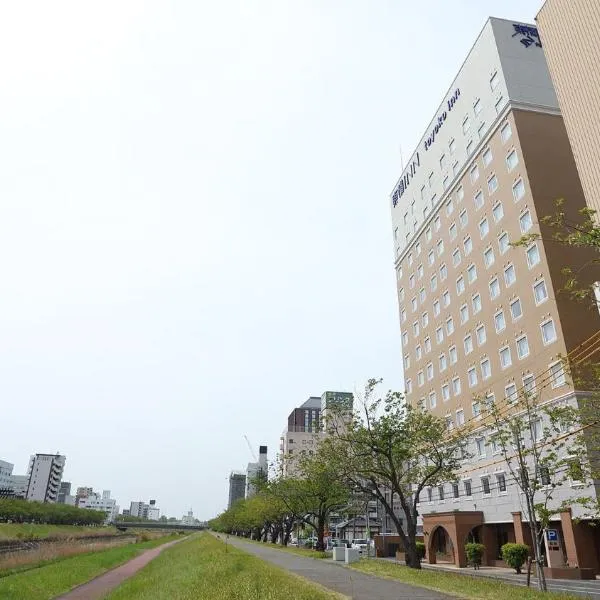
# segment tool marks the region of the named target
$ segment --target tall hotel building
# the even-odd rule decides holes
[[[540,231],[539,219],[554,212],[556,198],[565,198],[568,216],[585,205],[582,189],[536,27],[490,17],[456,76],[390,195],[407,401],[446,419],[449,428],[468,428],[471,458],[467,460],[457,481],[424,490],[419,503],[429,562],[444,559],[466,567],[464,543],[475,539],[486,545],[485,563],[500,566],[500,546],[509,541],[529,541],[523,499],[500,454],[493,449],[479,401],[486,398],[499,404],[508,403],[523,389],[536,391],[540,402],[577,403],[577,396],[564,374],[559,360],[600,329],[600,316],[590,311],[581,319],[582,309],[558,291],[563,285],[562,267],[582,259],[576,252],[541,240],[524,249],[509,246],[522,235]],[[584,521],[574,522],[581,514],[576,506],[555,516],[564,564],[599,569],[600,532]],[[574,483],[555,492],[553,507],[576,494],[595,496],[595,487]]]

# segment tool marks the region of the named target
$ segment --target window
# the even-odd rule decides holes
[[[461,324],[463,324],[467,322],[469,318],[469,315],[468,306],[465,304],[460,307],[460,312],[459,310],[460,316],[460,320]]]
[[[445,154],[442,154],[439,160],[440,168],[442,170],[443,170],[445,166],[446,158]]]
[[[483,193],[482,191],[478,191],[476,195],[474,197],[474,204],[477,210],[478,210],[483,207],[484,203],[484,198]]]
[[[417,321],[416,320],[413,324],[413,333],[414,337],[416,337],[418,336],[420,331],[419,326],[419,322]]]
[[[472,337],[469,333],[464,339],[464,346],[465,354],[470,354],[473,350],[473,346]]]
[[[436,394],[435,392],[431,392],[429,395],[429,400],[430,408],[435,408],[437,403]]]
[[[447,202],[446,205],[446,215],[449,216],[453,213],[454,207],[454,205],[451,197]]]
[[[461,256],[460,251],[459,249],[455,249],[452,255],[452,259],[453,265],[455,267],[459,265],[461,261]]]
[[[467,115],[463,121],[463,122],[462,126],[463,134],[465,134],[469,131],[470,127],[470,120],[468,116]]]
[[[475,103],[474,104],[473,108],[475,116],[479,115],[482,109],[482,104],[480,99],[477,99]]]
[[[457,227],[455,223],[454,223],[450,226],[449,231],[449,235],[451,240],[454,240],[457,236]]]
[[[490,148],[487,148],[484,152],[482,156],[483,163],[486,168],[492,161],[493,159],[492,153]]]
[[[440,304],[438,300],[436,300],[435,302],[434,300],[433,306],[434,316],[439,316],[440,312]]]
[[[409,285],[411,289],[413,289],[415,284],[415,278],[414,274],[411,274],[409,278]]]
[[[457,161],[455,161],[452,166],[453,176],[456,176],[459,170],[459,162]]]
[[[534,420],[531,424],[533,439],[535,442],[542,440],[544,437],[544,432],[541,420]]]
[[[403,346],[406,346],[408,343],[408,336],[407,332],[403,332],[402,336]]]
[[[465,423],[464,410],[460,409],[456,411],[456,422],[459,426],[464,424]]]
[[[445,264],[442,264],[439,269],[441,280],[445,280],[447,277],[447,268]]]
[[[473,147],[473,142],[471,139],[467,144],[466,149],[466,154],[468,158],[472,153]]]
[[[411,307],[413,312],[417,310],[417,301],[416,297],[413,297],[411,300]]]
[[[442,388],[442,398],[444,402],[448,401],[450,398],[450,394],[449,385],[447,384],[443,384],[441,390]]]
[[[512,171],[517,165],[519,161],[518,156],[516,150],[513,149],[507,156],[506,158],[506,162],[508,170],[508,171]]]
[[[439,345],[443,340],[444,336],[442,327],[438,327],[436,330],[436,341]]]
[[[531,215],[529,209],[520,215],[519,219],[520,229],[522,233],[527,233],[531,229],[533,225]]]
[[[402,323],[406,321],[406,311],[407,310],[403,309],[401,311],[401,321]]]
[[[499,74],[496,71],[491,78],[490,81],[490,87],[493,92],[498,86],[500,82]]]
[[[502,219],[504,215],[503,206],[501,202],[499,202],[494,205],[492,210],[494,221],[497,223]]]
[[[479,169],[477,164],[474,164],[470,169],[470,179],[472,183],[473,183],[478,180],[479,176]]]
[[[411,379],[407,379],[406,382],[406,393],[408,394],[412,393],[412,381]]]
[[[516,384],[512,383],[511,383],[506,386],[505,387],[505,398],[507,402],[511,403],[517,400],[518,394]]]
[[[482,306],[481,301],[481,295],[478,293],[472,297],[472,310],[473,314],[477,313],[481,310]]]
[[[406,212],[403,216],[403,222],[405,226],[408,224],[408,212]],[[410,265],[410,262],[409,263]]]
[[[541,324],[542,337],[544,344],[549,344],[553,342],[557,339],[556,331],[554,323],[552,319],[550,319]]]
[[[533,374],[529,374],[522,378],[523,384],[523,391],[527,394],[531,394],[535,393],[536,386],[535,385],[535,378]]]
[[[460,213],[459,218],[461,228],[464,228],[468,223],[468,215],[466,209],[465,209]]]
[[[499,250],[501,254],[503,254],[509,249],[510,245],[508,234],[505,232],[499,236],[498,241]]]
[[[444,487],[445,486],[442,485],[438,486],[438,492],[439,500],[442,501],[444,500]]]
[[[431,350],[431,340],[429,336],[424,339],[424,345],[425,353],[429,353]]]
[[[556,362],[550,365],[551,382],[552,388],[556,388],[565,385],[566,381],[564,369],[562,362]]]
[[[462,184],[457,190],[456,194],[457,196],[457,200],[459,203],[463,200],[464,196],[464,190],[462,186]]]
[[[435,274],[431,276],[430,281],[430,287],[431,291],[435,291],[437,288],[437,274],[436,276]]]
[[[498,188],[498,181],[496,175],[492,175],[488,180],[488,190],[490,195],[494,193]]]
[[[540,261],[540,256],[538,247],[536,243],[535,243],[529,247],[526,252],[527,260],[529,268],[532,268],[537,265]]]
[[[493,249],[490,247],[491,248],[487,248],[484,252],[484,261],[486,268],[488,268],[494,264],[495,260]]]
[[[497,114],[501,114],[500,113],[504,104],[504,100],[502,96],[501,96],[497,101],[495,104],[495,110]]]
[[[432,363],[428,363],[426,368],[427,380],[429,381],[433,379],[434,374],[433,365]]]
[[[486,446],[485,439],[483,438],[478,438],[477,437],[476,442],[477,453],[479,457],[485,457],[486,455]]]
[[[435,260],[435,255],[433,250],[430,250],[428,254],[428,263],[430,266],[434,264]]]
[[[471,497],[472,495],[472,490],[471,481],[469,480],[467,480],[463,482],[464,484],[465,496],[467,497]]]
[[[455,364],[457,361],[457,353],[456,346],[451,346],[448,351],[449,357],[449,361],[451,365]]]
[[[488,379],[491,375],[491,364],[489,359],[483,359],[480,364],[482,375],[482,379]]]
[[[417,373],[417,382],[419,387],[422,387],[424,384],[424,374],[422,370]]]
[[[513,320],[515,320],[519,319],[522,315],[522,308],[521,303],[519,298],[517,298],[511,302],[510,305],[511,316]]]
[[[520,178],[513,184],[512,189],[514,201],[517,202],[522,199],[525,194],[525,188],[523,180]]]
[[[439,240],[437,243],[437,253],[440,257],[444,250],[444,247],[443,240]]]
[[[434,177],[434,173],[432,172],[431,171],[428,177],[428,182],[430,189],[432,186]]]
[[[421,279],[422,278],[424,273],[424,269],[422,264],[420,264],[417,269],[417,274],[419,279]]]
[[[422,349],[421,345],[417,345],[415,348],[415,351],[416,359],[419,360],[422,358]]]
[[[463,244],[465,255],[469,255],[471,253],[473,246],[471,237],[469,236],[470,237],[466,237],[463,243]]]
[[[449,151],[451,155],[455,153],[456,149],[456,143],[454,138],[450,140],[449,145]]]
[[[528,339],[525,334],[517,339],[516,343],[517,347],[517,351],[519,359],[522,359],[529,355],[529,348]]]
[[[453,319],[454,318],[450,317],[446,320],[446,327],[447,335],[451,335],[454,331],[454,324]]]
[[[477,278],[477,274],[475,265],[470,265],[467,270],[468,281],[469,283],[473,283]]]
[[[477,374],[475,367],[473,367],[468,369],[467,373],[469,385],[470,388],[476,386],[478,381]],[[479,412],[475,413],[475,408],[477,405],[477,410],[479,410],[479,403],[473,403],[473,412],[474,416],[478,416]]]
[[[428,502],[432,503],[433,499],[432,492],[432,488],[428,488],[427,490],[428,494]]]
[[[452,486],[453,494],[453,498],[458,499],[459,497],[459,487],[458,483],[453,483]]]
[[[551,478],[549,468],[545,466],[540,466],[539,471],[541,483],[542,485],[547,486],[551,485]]]
[[[489,232],[489,223],[486,217],[479,223],[479,228],[480,236],[482,239],[486,237]]]
[[[495,328],[496,332],[499,332],[505,329],[506,325],[504,314],[505,313],[501,310],[494,315],[494,320]]]
[[[502,126],[501,131],[501,138],[503,143],[504,143],[511,137],[512,133],[512,131],[511,126],[509,122],[507,122]]]
[[[481,416],[481,409],[480,402],[478,401],[473,401],[472,404],[472,413],[474,417],[478,417]]]
[[[419,292],[419,299],[422,304],[425,301],[426,297],[425,289],[423,288],[421,288]]]
[[[481,325],[476,328],[476,333],[477,341],[479,346],[483,345],[486,341],[486,333],[485,326]]]
[[[499,350],[499,353],[501,368],[504,369],[508,368],[512,363],[511,352],[509,347],[504,347]]]
[[[495,278],[490,281],[489,285],[490,295],[491,299],[494,299],[498,297],[500,293],[500,287],[499,282],[497,278]]]
[[[503,493],[502,494],[507,492],[506,478],[503,473],[498,473],[500,474],[496,474],[497,485],[499,493]]]
[[[446,307],[450,305],[450,296],[448,291],[445,291],[442,295],[442,303],[444,307]]]
[[[399,297],[400,301],[403,301],[405,296],[404,288],[400,288],[399,291]]]
[[[548,294],[545,282],[543,279],[535,283],[533,287],[534,291],[534,296],[536,305],[543,303],[548,298]]]
[[[460,378],[455,376],[452,380],[452,385],[453,395],[457,396],[458,395],[459,395],[461,391],[461,387]]]
[[[487,476],[481,478],[482,487],[483,493],[484,496],[492,494],[491,493],[490,484],[490,480]]]
[[[511,263],[510,265],[509,265],[505,268],[504,273],[504,277],[507,288],[508,287],[513,284],[516,280],[516,275],[514,267]]]
[[[478,134],[479,140],[482,140],[485,134],[486,128],[486,127],[485,123],[482,123],[478,129]]]
[[[431,241],[432,237],[432,232],[430,227],[428,227],[425,232],[426,239],[427,241]],[[426,189],[423,186],[422,190]]]

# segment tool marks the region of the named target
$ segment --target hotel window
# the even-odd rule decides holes
[[[438,344],[442,343],[444,336],[443,329],[442,327],[438,327],[436,330],[436,341]]]
[[[420,330],[419,322],[417,321],[416,320],[413,324],[413,334],[416,338],[419,334]]]
[[[434,274],[430,279],[430,287],[431,291],[435,291],[437,288],[437,275]]]
[[[414,288],[415,282],[415,278],[414,274],[411,274],[409,278],[409,286],[411,289]]]
[[[440,304],[438,300],[436,300],[435,302],[434,300],[433,306],[434,316],[439,316],[440,312]]]
[[[411,379],[407,379],[406,382],[406,393],[408,394],[412,393],[412,381]]]
[[[486,125],[485,123],[482,123],[478,129],[478,136],[480,140],[483,139],[484,135],[485,135]]]
[[[451,155],[455,153],[456,149],[456,143],[454,138],[450,140],[449,145],[449,151]]]
[[[493,92],[496,89],[500,82],[500,78],[499,77],[498,72],[495,72],[491,78],[490,81],[490,87]]]
[[[540,256],[538,247],[535,243],[529,247],[526,252],[527,260],[529,268],[532,268],[537,265],[540,261]]]
[[[474,196],[474,204],[477,210],[478,210],[483,207],[484,203],[484,198],[483,193],[484,192],[480,191]]]
[[[472,240],[470,236],[466,237],[463,243],[463,244],[465,255],[469,255],[471,253],[472,249]]]
[[[454,240],[457,236],[457,227],[455,223],[454,223],[450,226],[449,231],[449,235],[451,240]]]
[[[442,295],[442,304],[444,307],[448,307],[450,304],[450,295],[448,291],[445,291]]]
[[[417,382],[419,387],[422,387],[424,384],[424,375],[423,371],[419,371],[417,374]]]
[[[480,346],[486,343],[486,333],[485,326],[481,325],[476,328],[476,334],[479,347]]]
[[[490,148],[487,148],[482,155],[482,159],[483,161],[484,167],[487,167],[492,162],[493,158],[492,152]]]
[[[469,333],[464,339],[464,347],[465,355],[466,355],[470,354],[473,350],[473,344],[472,337]]]
[[[523,391],[527,394],[531,394],[535,393],[536,388],[535,383],[535,378],[533,374],[529,374],[522,378],[523,384]]]
[[[452,255],[452,259],[453,265],[455,267],[459,265],[461,261],[461,256],[460,251],[459,249],[455,249]]]
[[[444,245],[443,240],[440,239],[437,244],[437,253],[440,257],[444,250]]]
[[[432,380],[434,375],[433,365],[431,362],[427,364],[426,370],[427,376],[427,380]]]
[[[406,311],[407,310],[403,309],[401,311],[401,321],[402,323],[406,321]]]
[[[440,168],[442,171],[445,167],[446,158],[445,154],[442,154],[439,160]]]
[[[562,362],[556,362],[550,365],[551,382],[552,388],[556,388],[565,385],[566,381],[564,369]]]
[[[468,223],[468,214],[465,208],[460,214],[459,217],[460,224],[463,229]]]
[[[483,491],[483,495],[489,495],[491,494],[490,481],[489,477],[486,476],[481,478],[482,487]]]
[[[504,277],[507,288],[508,287],[513,284],[516,280],[516,275],[514,267],[511,263],[505,268],[504,273]]]
[[[452,171],[453,169],[453,175],[456,176],[459,170],[459,162],[457,161],[456,160],[453,164]]]
[[[461,276],[457,279],[456,284],[457,294],[459,295],[463,293],[465,289],[465,283],[464,278]]]
[[[417,345],[415,348],[415,355],[417,360],[420,360],[422,357],[422,350],[421,345]]]
[[[529,355],[529,346],[527,336],[523,335],[516,340],[517,352],[519,359],[523,359]]]
[[[425,232],[426,239],[427,241],[431,241],[432,237],[432,232],[430,227],[428,227]]]
[[[505,398],[507,402],[511,403],[516,401],[518,397],[518,394],[516,384],[512,383],[511,383],[505,386]]]
[[[497,298],[500,294],[500,286],[498,278],[495,278],[490,281],[489,286],[490,295],[491,299],[493,299]]]
[[[419,292],[419,301],[422,303],[424,303],[426,298],[425,288],[421,288]]]
[[[512,135],[512,130],[511,126],[509,122],[507,122],[502,126],[501,131],[501,138],[503,143],[505,143]]]
[[[477,278],[477,274],[475,265],[470,265],[467,270],[468,281],[469,283],[473,283]]]
[[[504,347],[499,350],[500,365],[502,369],[508,368],[512,363],[511,352],[509,347]]]
[[[420,264],[417,269],[417,274],[419,279],[421,279],[422,278],[424,273],[424,269],[422,264]]]
[[[450,398],[450,391],[449,386],[448,384],[444,384],[441,389],[442,391],[442,400],[445,402],[449,400]]]
[[[545,345],[552,343],[557,340],[557,336],[554,321],[550,319],[541,324],[542,339]]]
[[[427,327],[429,322],[428,312],[424,312],[422,315],[422,324],[423,328]]]
[[[454,318],[450,317],[446,320],[446,329],[447,335],[451,335],[454,331],[454,324],[453,319]]]
[[[494,316],[494,323],[496,332],[500,332],[504,330],[506,326],[505,318],[503,310],[498,311]]]
[[[457,190],[457,200],[459,203],[463,200],[464,196],[464,190],[462,186],[462,184]]]
[[[409,253],[408,258],[408,265],[411,266],[412,266],[413,262],[413,257],[412,253]]]
[[[505,102],[504,101],[503,97],[501,96],[495,104],[495,109],[497,114],[501,114],[500,113]]]
[[[520,178],[513,184],[512,189],[514,201],[517,202],[522,199],[525,194],[525,186],[523,180]]]
[[[492,376],[491,375],[491,365],[490,360],[486,358],[486,359],[482,360],[480,364],[481,368],[482,375],[482,379],[487,379]]]
[[[510,248],[510,244],[508,234],[505,232],[498,237],[498,244],[500,253],[503,254]]]
[[[441,220],[439,215],[435,217],[434,222],[434,229],[436,232],[440,230],[441,224]]]
[[[435,260],[435,255],[433,250],[430,250],[428,254],[428,263],[430,266],[434,264]]]
[[[477,99],[473,106],[474,114],[475,116],[479,115],[482,109],[482,104],[480,99]]]
[[[428,182],[429,188],[431,188],[433,183],[434,178],[434,174],[432,170],[429,175],[428,178]]]
[[[403,222],[406,227],[408,220],[408,212],[404,214],[403,218]]]
[[[536,306],[542,303],[547,300],[548,296],[546,285],[543,279],[535,283],[533,287]]]
[[[516,150],[513,149],[508,155],[507,154],[506,161],[507,167],[509,172],[511,171],[518,165],[519,161],[518,156]]]
[[[498,181],[496,176],[494,173],[488,180],[488,190],[490,195],[494,193],[498,188]]]
[[[504,214],[503,210],[503,206],[501,202],[497,202],[494,206],[492,211],[493,213],[494,221],[497,223],[503,218]]]
[[[482,306],[481,299],[481,295],[478,293],[472,296],[472,309],[473,315],[477,313],[481,310]]]
[[[483,438],[478,438],[477,437],[476,442],[477,453],[479,457],[485,457],[486,455],[486,446],[485,439]]]
[[[416,311],[417,309],[417,301],[416,297],[413,297],[411,300],[411,304],[412,312]]]
[[[444,264],[442,264],[439,269],[440,275],[442,281],[446,279],[448,274],[446,265]]]
[[[429,353],[431,350],[431,340],[429,336],[424,339],[424,345],[425,353]]]
[[[469,313],[468,306],[465,304],[461,306],[459,311],[460,315],[460,320],[461,324],[463,324],[467,322],[469,318]]]
[[[479,169],[477,164],[474,164],[470,169],[470,179],[472,183],[473,183],[478,180],[479,176]]]
[[[443,188],[445,191],[448,187],[449,183],[449,176],[445,176],[443,180]]]
[[[400,301],[403,301],[405,297],[405,295],[404,288],[400,288],[399,291],[399,297]]]
[[[418,256],[421,254],[421,244],[420,242],[416,242],[415,247],[417,257]]]
[[[452,383],[453,395],[455,395],[456,396],[460,394],[461,390],[461,386],[460,379],[459,377],[455,377],[452,379]]]
[[[463,134],[465,134],[469,131],[470,127],[470,120],[468,116],[467,115],[463,121],[462,126]]]
[[[491,248],[487,248],[484,252],[484,260],[486,268],[488,268],[492,265],[494,264],[495,260],[493,249],[490,247]]]
[[[471,481],[469,480],[467,480],[463,482],[464,484],[465,496],[467,497],[471,497],[472,495],[472,490]]]
[[[454,424],[453,420],[451,416],[446,416],[445,419],[447,430],[452,430],[454,426]]]
[[[526,233],[530,230],[533,225],[531,215],[529,209],[520,215],[519,219],[520,229],[522,233]]]
[[[403,275],[403,269],[401,265],[398,268],[398,279],[401,279]]]
[[[519,319],[522,315],[522,308],[521,303],[519,298],[514,299],[510,304],[510,308],[512,319],[515,320]]]
[[[467,158],[472,154],[473,146],[473,142],[472,140],[467,143],[466,150]]]
[[[486,217],[479,223],[479,228],[480,236],[482,239],[486,237],[489,232],[489,223]]]
[[[477,385],[478,380],[477,377],[477,373],[475,367],[470,367],[467,372],[468,377],[469,387],[473,387]],[[479,402],[473,402],[472,407],[474,417],[479,415]]]
[[[457,353],[456,346],[451,346],[448,351],[449,357],[449,361],[451,365],[455,364],[457,361]]]
[[[436,394],[435,392],[431,392],[429,395],[429,400],[430,408],[435,408],[437,403]]]

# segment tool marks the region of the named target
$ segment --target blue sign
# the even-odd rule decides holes
[[[437,134],[443,125],[446,120],[448,114],[453,108],[460,95],[460,89],[457,88],[451,97],[447,100],[447,110],[444,110],[438,117],[437,121],[435,125],[432,129],[431,133],[425,142],[424,147],[426,151],[429,149],[434,142]]]
[[[527,48],[535,44],[536,47],[542,47],[542,46],[537,28],[532,26],[520,24],[512,24],[515,31],[511,37],[520,36],[520,42]]]
[[[395,207],[405,191],[409,186],[412,179],[416,173],[417,167],[420,166],[420,157],[418,151],[415,157],[412,161],[410,165],[405,171],[396,188],[393,193],[392,197],[393,207]]]
[[[548,541],[551,542],[558,542],[558,533],[556,529],[548,529],[546,532],[546,536]]]

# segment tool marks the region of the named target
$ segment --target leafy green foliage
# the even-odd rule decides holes
[[[88,510],[64,504],[44,503],[19,499],[0,499],[0,521],[22,523],[26,522],[48,524],[83,525],[99,525],[104,523],[106,516],[103,511]]]
[[[466,543],[465,546],[465,550],[468,562],[473,566],[477,566],[481,565],[483,556],[485,551],[485,545],[478,543]]]
[[[521,573],[522,566],[527,559],[530,550],[527,545],[518,543],[506,543],[501,548],[501,552],[502,558],[510,567],[515,569],[517,573]]]

